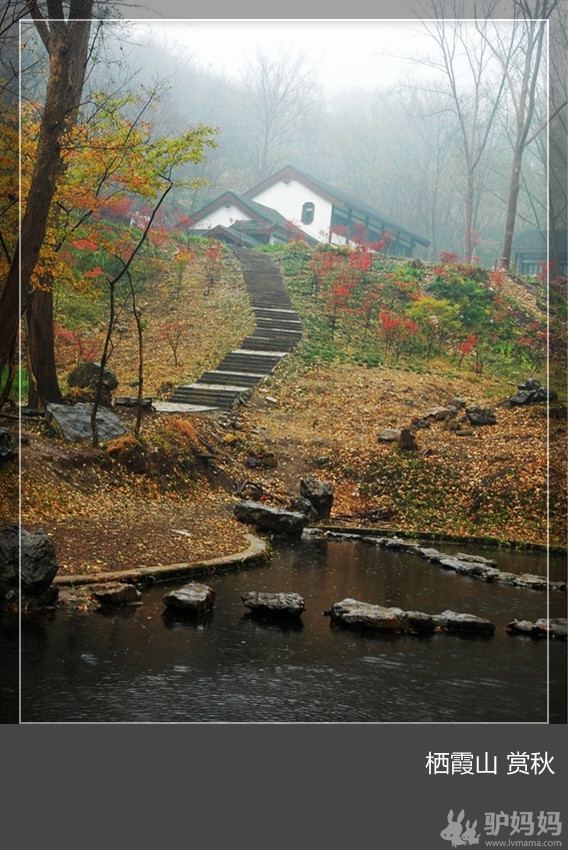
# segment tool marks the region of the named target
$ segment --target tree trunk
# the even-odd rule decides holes
[[[28,401],[29,407],[41,407],[46,403],[59,403],[62,397],[57,378],[54,349],[53,296],[52,287],[48,289],[37,289],[30,293],[26,311],[26,316],[28,332],[28,352],[31,369],[35,377],[36,385],[35,398],[30,397]],[[30,382],[30,393],[33,386]]]
[[[46,235],[52,203],[61,169],[61,151],[63,138],[76,117],[84,80],[88,49],[93,0],[71,0],[68,22],[63,19],[62,4],[53,4],[61,10],[61,19],[46,21],[42,17],[36,25],[49,52],[50,69],[34,167],[18,242],[0,299],[0,319],[2,330],[0,337],[0,373],[9,360],[10,352],[17,337],[21,317],[26,308],[32,285],[32,278]]]
[[[469,168],[467,178],[466,207],[464,242],[464,261],[471,264],[473,255],[473,241],[472,241],[473,227],[475,190],[473,170]]]
[[[513,238],[514,234],[520,184],[520,179],[522,151],[516,147],[514,153],[509,185],[508,202],[506,219],[504,233],[504,238],[500,261],[500,267],[507,270],[510,268]]]

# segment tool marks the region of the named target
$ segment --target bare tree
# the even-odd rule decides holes
[[[246,110],[251,120],[248,130],[255,152],[255,166],[257,178],[261,179],[274,170],[283,151],[302,140],[317,107],[317,92],[311,68],[308,64],[305,54],[294,54],[282,51],[274,58],[259,49],[253,62],[249,62],[243,74]]]
[[[536,136],[530,132],[537,107],[537,99],[545,93],[541,78],[541,65],[545,43],[546,21],[557,5],[557,0],[538,0],[532,10],[525,0],[518,4],[524,20],[515,23],[510,37],[505,42],[498,28],[489,39],[485,28],[481,32],[501,67],[513,112],[514,128],[512,134],[512,155],[503,242],[500,260],[501,267],[508,269],[510,265],[513,239],[517,214],[523,156],[528,146]],[[544,129],[542,125],[536,131],[536,135]]]
[[[475,213],[478,202],[478,177],[488,148],[505,87],[505,78],[501,75],[496,77],[492,72],[495,63],[493,53],[487,44],[491,37],[485,34],[490,21],[478,21],[472,26],[471,22],[460,20],[444,20],[439,18],[423,25],[438,45],[441,58],[436,67],[444,74],[448,87],[448,95],[458,122],[464,163],[465,197],[463,250],[465,260],[471,262],[476,245],[477,222]]]

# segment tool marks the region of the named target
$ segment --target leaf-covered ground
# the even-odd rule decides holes
[[[312,475],[332,483],[336,492],[331,521],[340,525],[376,527],[414,533],[491,538],[519,543],[566,545],[566,493],[565,480],[566,410],[562,401],[551,406],[549,419],[546,404],[510,408],[505,400],[517,391],[514,382],[464,371],[446,371],[438,363],[418,372],[405,368],[307,364],[300,351],[294,353],[235,411],[179,415],[144,413],[140,445],[128,438],[97,450],[64,442],[37,420],[25,420],[21,450],[21,520],[24,528],[43,528],[54,537],[62,574],[92,574],[104,571],[208,559],[245,549],[247,528],[232,518],[237,498],[261,498],[271,505],[286,506],[299,492],[300,478]],[[238,264],[229,259],[223,278],[207,296],[198,278],[173,305],[161,295],[147,296],[146,369],[145,395],[166,398],[172,386],[195,379],[249,333],[253,322]],[[496,425],[469,427],[461,409],[454,420],[436,422],[416,432],[417,452],[402,452],[396,444],[379,442],[378,435],[384,427],[404,427],[430,409],[456,398],[495,410]],[[110,364],[120,379],[118,394],[131,395],[136,377],[134,333],[127,320]],[[0,516],[3,525],[18,519],[19,468],[18,459],[1,466]],[[186,327],[178,353],[180,365],[174,367],[171,347],[164,337],[163,324],[173,316]],[[124,408],[119,413],[130,427],[134,413]],[[15,433],[15,420],[0,420]]]

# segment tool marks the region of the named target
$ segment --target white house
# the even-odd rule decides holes
[[[228,191],[219,196],[190,217],[192,232],[215,237],[232,244],[252,245],[282,243],[289,241],[289,222],[275,209],[269,208],[255,201]]]
[[[212,230],[217,229],[216,235],[241,244],[246,244],[245,236],[259,244],[289,241],[294,230],[301,230],[308,241],[344,243],[352,239],[358,228],[364,229],[368,243],[379,242],[388,232],[390,241],[387,252],[395,255],[411,257],[428,247],[430,241],[393,222],[377,210],[337,189],[287,165],[240,196],[230,192],[225,193],[193,215],[193,230],[213,235]]]

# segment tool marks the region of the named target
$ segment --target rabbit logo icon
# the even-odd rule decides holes
[[[475,820],[471,826],[468,819],[464,829],[462,823],[464,816],[463,808],[454,822],[453,816],[453,810],[450,810],[447,817],[448,821],[448,825],[444,828],[440,834],[443,839],[451,842],[451,847],[465,846],[478,844],[480,835],[476,833],[477,820]]]

